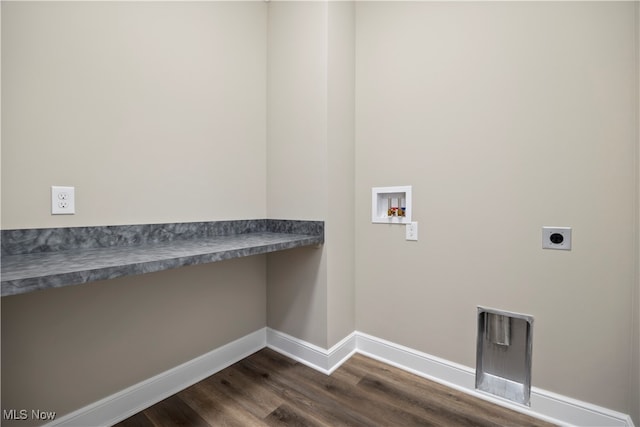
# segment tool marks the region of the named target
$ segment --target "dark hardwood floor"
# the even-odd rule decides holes
[[[492,404],[358,354],[353,356],[329,377],[269,349],[263,350],[119,423],[116,427],[223,426],[429,426],[550,426],[550,424]]]

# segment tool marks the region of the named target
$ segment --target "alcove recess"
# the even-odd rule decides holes
[[[412,212],[412,186],[394,186],[390,187],[372,187],[372,223],[401,224],[406,224],[411,222]]]

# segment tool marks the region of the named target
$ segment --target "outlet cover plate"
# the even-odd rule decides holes
[[[562,227],[542,226],[542,249],[571,250],[572,244],[572,231],[571,227]]]
[[[417,241],[418,239],[418,223],[414,221],[406,224],[406,240],[411,241]]]
[[[75,187],[57,186],[51,186],[51,215],[70,215],[75,214]]]

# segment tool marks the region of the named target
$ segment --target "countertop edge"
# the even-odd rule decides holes
[[[227,247],[221,250],[214,250],[183,256],[169,256],[165,258],[142,262],[128,262],[96,268],[79,268],[64,273],[44,274],[36,274],[32,276],[1,281],[1,297],[23,294],[41,290],[82,284],[97,281],[174,269],[185,266],[212,263],[230,259],[262,254],[307,246],[322,245],[324,241],[324,227],[322,222],[321,233],[317,234],[298,234],[296,229],[287,229],[284,233],[279,230],[275,232],[269,231],[263,234],[276,236],[277,240],[263,244],[247,245],[243,243],[237,247]],[[132,250],[145,251],[145,246],[131,246]],[[242,233],[237,236],[244,238],[259,233]],[[5,255],[3,259],[19,258],[20,255]],[[224,237],[233,244],[233,235]],[[319,222],[313,221],[315,232]],[[125,254],[128,247],[122,247]],[[277,236],[282,236],[282,241],[278,240]],[[96,252],[99,257],[100,248]],[[60,253],[52,250],[52,254]]]

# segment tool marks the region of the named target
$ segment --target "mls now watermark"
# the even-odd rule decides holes
[[[56,412],[50,411],[46,411],[34,409],[30,410],[24,409],[4,409],[2,414],[4,420],[43,420],[47,421],[54,420],[56,416]]]

